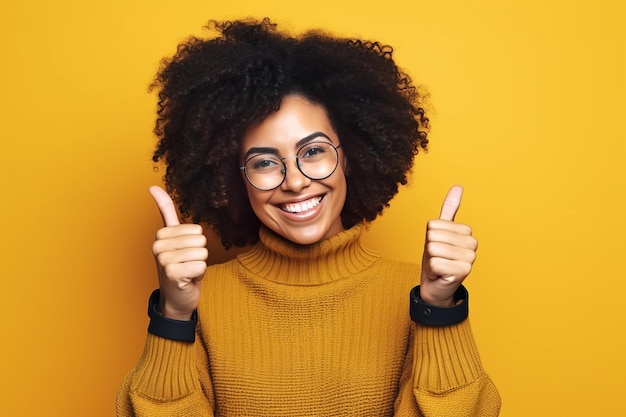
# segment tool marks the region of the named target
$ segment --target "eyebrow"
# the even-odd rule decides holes
[[[244,161],[248,159],[250,155],[255,154],[259,154],[270,153],[274,154],[279,155],[278,149],[270,147],[253,147],[246,152],[244,156]],[[297,149],[309,142],[319,137],[323,137],[327,139],[332,142],[328,135],[322,132],[318,131],[313,133],[312,133],[301,139],[295,144],[295,148]]]

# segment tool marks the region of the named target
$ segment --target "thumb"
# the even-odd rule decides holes
[[[149,191],[156,203],[160,212],[163,222],[164,226],[175,226],[180,224],[180,222],[173,201],[167,192],[158,186],[150,186]]]
[[[443,220],[453,221],[460,205],[463,192],[463,187],[456,185],[451,187],[446,196],[442,206],[439,218]]]

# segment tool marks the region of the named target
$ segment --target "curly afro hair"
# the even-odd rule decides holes
[[[399,184],[405,184],[415,156],[420,148],[426,150],[428,121],[423,108],[423,99],[409,77],[398,69],[392,58],[392,48],[376,42],[338,38],[317,30],[295,36],[279,31],[268,18],[259,22],[250,20],[219,22],[211,21],[207,27],[218,35],[209,39],[192,37],[181,43],[173,57],[164,60],[151,88],[158,90],[158,116],[154,131],[159,140],[153,156],[154,163],[161,161],[167,166],[164,181],[183,215],[196,222],[210,225],[220,237],[225,248],[255,243],[258,239],[259,221],[250,207],[239,167],[240,143],[247,130],[279,109],[281,101],[287,95],[298,94],[325,108],[331,123],[341,141],[349,168],[347,179],[347,199],[341,215],[344,227],[374,220],[398,191]]]

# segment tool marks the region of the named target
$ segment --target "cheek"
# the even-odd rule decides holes
[[[263,209],[264,205],[267,201],[269,197],[270,192],[266,191],[261,191],[255,188],[248,184],[247,183],[245,189],[249,203],[257,217],[262,217]]]

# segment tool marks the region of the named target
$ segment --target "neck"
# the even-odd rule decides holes
[[[260,242],[250,251],[238,257],[243,266],[256,275],[268,280],[282,284],[307,286],[320,285],[346,278],[368,268],[380,255],[362,247],[359,239],[363,228],[361,224],[350,229],[311,245],[299,245],[289,241],[263,226],[260,231]]]

